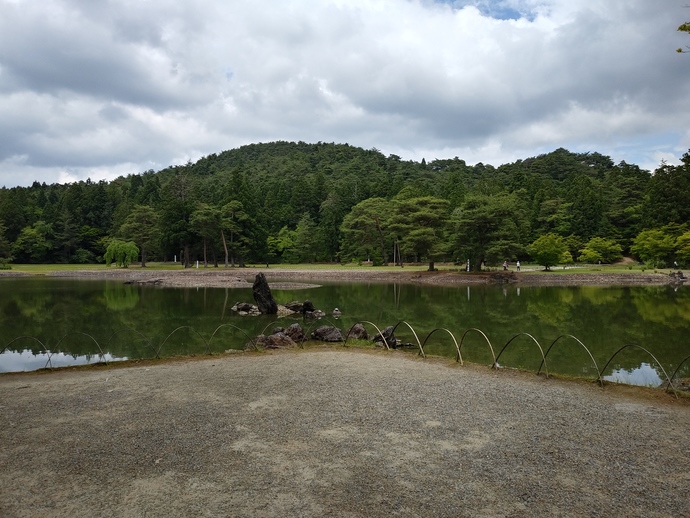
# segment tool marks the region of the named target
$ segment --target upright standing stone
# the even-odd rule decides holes
[[[253,286],[253,293],[254,299],[259,309],[262,314],[277,314],[278,308],[277,304],[272,295],[267,281],[263,273],[256,274],[256,277]]]

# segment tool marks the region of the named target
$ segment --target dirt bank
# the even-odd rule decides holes
[[[69,517],[306,516],[386,517],[391,516],[689,516],[690,406],[656,391],[639,398],[634,392],[476,367],[461,367],[445,360],[421,360],[404,354],[343,349],[218,356],[210,359],[150,365],[0,376],[0,515],[7,518]]]
[[[555,273],[502,272],[470,273],[444,270],[433,272],[413,270],[342,269],[326,269],[300,270],[271,267],[272,268],[216,269],[144,270],[139,268],[68,271],[57,271],[47,274],[53,276],[104,279],[120,279],[124,282],[151,283],[166,286],[189,287],[250,287],[257,273],[263,272],[272,284],[278,280],[299,282],[293,286],[281,284],[274,287],[305,287],[304,282],[310,285],[321,282],[388,282],[426,284],[446,286],[457,285],[479,285],[509,283],[518,285],[561,286],[593,285],[600,286],[668,285],[672,281],[668,274],[660,273]]]

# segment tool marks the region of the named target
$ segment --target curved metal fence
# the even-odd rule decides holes
[[[411,324],[405,321],[399,321],[392,329],[392,335],[402,325],[412,333],[419,356],[426,357],[425,348],[430,338],[437,333],[450,339],[455,351],[455,361],[463,365],[462,349],[468,335],[479,335],[486,346],[492,360],[491,367],[495,369],[499,368],[499,361],[505,351],[521,339],[525,339],[537,349],[542,361],[536,371],[537,376],[542,373],[549,379],[547,359],[554,346],[569,342],[573,342],[585,351],[596,373],[596,382],[604,386],[604,374],[607,368],[618,355],[629,349],[640,351],[650,358],[651,362],[658,367],[663,375],[662,383],[668,391],[677,392],[674,382],[682,366],[690,360],[690,354],[679,363],[670,376],[653,353],[638,344],[626,344],[619,348],[608,360],[603,368],[599,367],[590,349],[579,339],[573,335],[565,334],[558,337],[544,350],[540,342],[531,334],[523,332],[516,334],[505,343],[496,355],[496,349],[485,332],[476,328],[467,328],[462,334],[459,341],[451,330],[444,328],[433,329],[421,341],[417,332]],[[246,337],[245,348],[260,350],[256,340],[247,334],[245,330],[233,324],[222,324],[215,328],[208,340],[191,326],[180,326],[172,331],[157,345],[139,331],[129,328],[124,328],[113,333],[103,347],[94,336],[81,332],[70,332],[59,339],[55,346],[55,351],[68,337],[77,335],[85,337],[95,344],[98,351],[98,357],[102,363],[108,364],[106,352],[115,337],[123,332],[132,332],[145,343],[148,354],[143,354],[137,359],[159,359],[168,341],[179,332],[185,330],[196,336],[203,346],[203,354],[211,354],[211,343],[222,328],[231,328],[241,333]],[[14,338],[4,345],[0,353],[5,353],[14,344],[25,339],[39,345],[39,349],[48,357],[45,368],[54,369],[51,359],[57,353],[49,348],[38,338],[25,335]],[[395,347],[384,335],[380,327],[370,321],[360,321],[350,326],[341,345],[347,346],[356,325],[366,325],[374,328],[382,340],[383,346],[388,350]],[[304,330],[304,337],[297,345],[303,349],[313,327],[326,323],[334,325],[328,318],[314,321]],[[271,326],[282,322],[274,321],[264,327],[262,334]]]

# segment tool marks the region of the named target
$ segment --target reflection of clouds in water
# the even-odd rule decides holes
[[[651,386],[656,387],[661,385],[662,381],[657,372],[650,364],[643,363],[638,367],[632,370],[622,369],[613,370],[611,374],[603,377],[607,381],[632,385],[643,386]]]
[[[76,357],[62,353],[55,353],[51,355],[44,353],[35,354],[29,350],[25,350],[20,352],[12,351],[6,351],[0,354],[0,372],[14,372],[31,371],[51,367],[61,367],[90,364],[102,361],[101,355],[81,355]],[[117,358],[108,353],[104,355],[107,362],[125,360],[129,358]]]

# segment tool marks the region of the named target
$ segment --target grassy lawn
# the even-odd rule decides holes
[[[651,269],[637,264],[603,265],[577,265],[552,267],[551,271],[545,272],[541,265],[523,263],[520,274],[556,275],[581,273],[594,274],[639,273],[668,273],[672,269]],[[359,265],[355,263],[337,264],[308,264],[271,264],[269,268],[288,270],[335,270],[348,271],[365,270],[388,271],[426,271],[429,264],[406,265],[402,268],[398,266],[373,266],[366,264]],[[103,264],[11,264],[12,271],[21,272],[37,275],[43,275],[53,271],[102,270],[108,268]],[[181,263],[148,262],[145,270],[182,270]],[[465,268],[449,263],[436,263],[435,267],[442,271],[455,271],[462,272]],[[246,265],[250,268],[266,268],[265,263]],[[141,269],[139,263],[131,264],[129,269],[136,270]],[[503,268],[499,266],[490,270],[500,272]],[[511,263],[509,270],[515,272],[515,265]],[[222,264],[217,270],[224,270]],[[215,270],[211,265],[208,269]],[[204,267],[200,264],[199,270]]]

